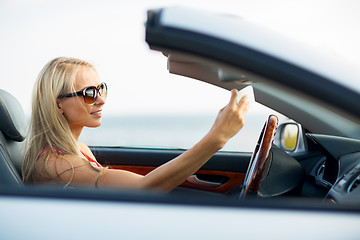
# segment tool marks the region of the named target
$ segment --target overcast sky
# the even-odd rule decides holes
[[[359,1],[335,0],[300,0],[275,0],[226,0],[218,1],[200,0],[162,1],[148,0],[144,1],[96,0],[79,1],[73,0],[0,0],[0,67],[1,65],[0,78],[1,87],[15,95],[20,101],[26,113],[30,112],[31,92],[38,73],[49,60],[59,56],[77,57],[89,61],[95,65],[103,81],[108,83],[110,94],[105,109],[110,113],[132,114],[137,113],[202,112],[206,113],[222,107],[229,97],[226,92],[203,84],[196,81],[167,74],[166,60],[160,53],[149,50],[144,40],[144,25],[147,9],[176,5],[193,7],[234,14],[288,36],[326,51],[353,64],[360,65],[358,59],[360,52],[359,44],[360,40],[359,28],[360,18],[358,11],[360,6]]]

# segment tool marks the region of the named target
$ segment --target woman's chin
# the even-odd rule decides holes
[[[92,128],[96,128],[101,126],[101,121],[97,121],[99,122],[93,123],[86,125],[86,127]]]

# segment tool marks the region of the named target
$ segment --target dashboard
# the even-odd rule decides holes
[[[317,178],[317,184],[328,189],[328,191],[325,197],[326,201],[330,203],[342,205],[353,205],[360,206],[360,141],[356,139],[352,139],[334,136],[315,134],[305,134],[311,140],[324,156],[322,161],[315,168],[315,175]]]

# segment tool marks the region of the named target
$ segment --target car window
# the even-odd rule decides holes
[[[120,112],[116,114],[106,114],[106,109],[102,122],[102,126],[96,129],[86,128],[81,137],[81,141],[92,146],[148,147],[179,149],[188,149],[199,141],[210,129],[216,117],[219,110],[226,105],[230,97],[229,91],[220,88],[212,85],[194,80],[168,74],[169,81],[172,81],[182,92],[176,91],[169,95],[160,87],[157,92],[152,92],[152,94],[160,98],[167,99],[163,102],[157,102],[159,111],[153,112]],[[269,114],[275,114],[280,118],[285,118],[282,115],[258,103],[253,103],[246,117],[243,129],[226,144],[222,151],[252,152],[255,146],[263,126]],[[156,103],[155,99],[152,104]]]

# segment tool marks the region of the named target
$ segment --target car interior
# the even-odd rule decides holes
[[[282,207],[297,204],[308,207],[328,207],[328,203],[342,203],[335,206],[351,206],[351,209],[357,209],[359,185],[360,164],[354,165],[354,160],[359,154],[357,150],[360,144],[359,140],[345,140],[339,137],[329,137],[313,134],[307,134],[310,152],[293,157],[277,146],[272,145],[263,167],[264,172],[261,178],[261,184],[256,192],[249,191],[246,200],[257,199],[265,200],[266,204],[273,206]],[[110,200],[124,200],[146,201],[159,201],[158,195],[152,193],[144,192],[135,196],[131,194],[124,194],[120,191],[89,189],[61,189],[52,187],[24,186],[21,177],[21,151],[25,143],[26,119],[23,110],[16,98],[4,90],[0,90],[0,113],[2,117],[0,123],[0,172],[1,194],[11,194],[15,195],[69,198],[78,198]],[[167,194],[167,198],[160,198],[166,202],[182,202],[186,198],[188,203],[208,204],[217,199],[226,200],[226,205],[248,204],[253,205],[253,201],[240,201],[248,167],[252,161],[250,153],[219,152],[195,174],[190,177],[179,187]],[[141,174],[145,174],[182,153],[185,150],[127,148],[117,147],[91,147],[99,162],[104,165],[112,168],[128,170]],[[329,153],[333,144],[342,144],[342,152]],[[283,201],[271,201],[275,199],[285,199],[285,205]],[[341,161],[334,158],[347,159]],[[224,204],[222,201],[214,204]],[[176,198],[169,198],[169,196],[176,196]],[[341,168],[337,166],[340,161]],[[311,205],[307,204],[311,201]]]
[[[21,151],[26,134],[26,120],[24,112],[20,104],[14,96],[7,92],[0,89],[0,117],[1,115],[0,124],[0,184],[13,187],[22,187],[23,183],[20,175],[22,162]]]
[[[357,168],[358,160],[357,155],[360,151],[359,132],[360,114],[357,105],[360,101],[356,87],[349,87],[348,81],[357,82],[357,71],[338,61],[294,42],[282,38],[256,26],[247,23],[242,19],[230,19],[220,15],[209,17],[186,9],[170,8],[148,10],[148,20],[146,26],[146,41],[151,49],[162,53],[167,59],[167,67],[170,73],[197,79],[229,90],[233,88],[241,89],[249,85],[253,87],[256,101],[298,122],[297,139],[295,148],[289,150],[283,142],[285,129],[296,127],[293,123],[283,123],[279,125],[275,138],[275,142],[287,160],[277,166],[271,162],[271,157],[277,161],[282,156],[275,154],[275,145],[270,152],[267,165],[270,169],[269,174],[294,159],[300,164],[304,174],[303,179],[299,180],[301,191],[295,195],[302,200],[317,199],[321,202],[359,207],[360,188],[357,189],[359,172]],[[204,19],[230,28],[236,27],[239,31],[225,31],[219,32],[217,28],[204,27]],[[187,22],[171,16],[175,13],[194,16],[192,20]],[[261,189],[269,176],[264,174],[258,196],[262,194]],[[293,175],[294,179],[283,177],[279,182],[297,180]],[[260,39],[267,39],[267,41],[257,41]],[[292,191],[279,195],[284,196]],[[252,161],[248,167],[251,169]],[[284,166],[283,171],[288,171]]]
[[[267,206],[280,208],[287,207],[342,209],[360,210],[360,160],[360,144],[358,126],[360,119],[359,108],[353,115],[351,103],[360,104],[358,95],[321,76],[252,49],[215,39],[204,41],[205,35],[196,36],[195,31],[188,32],[157,26],[159,11],[150,12],[146,32],[146,40],[150,48],[161,52],[167,59],[167,66],[170,73],[200,80],[229,90],[233,88],[241,89],[249,85],[253,85],[256,101],[282,113],[288,113],[288,117],[302,121],[280,123],[270,116],[265,122],[254,152],[218,152],[199,170],[178,187],[169,193],[159,195],[152,192],[135,192],[126,190],[73,188],[63,188],[40,185],[23,185],[21,178],[21,153],[26,141],[26,119],[23,110],[16,98],[4,90],[0,90],[0,195],[9,194],[27,196],[114,200],[151,201],[184,204],[198,202],[202,204],[212,204],[262,207]],[[172,149],[98,146],[90,146],[99,163],[109,168],[126,170],[145,175],[157,167],[171,160],[185,151],[181,149]],[[295,135],[286,141],[288,129],[295,129]],[[334,94],[329,105],[327,93]],[[252,186],[256,175],[256,187]]]

